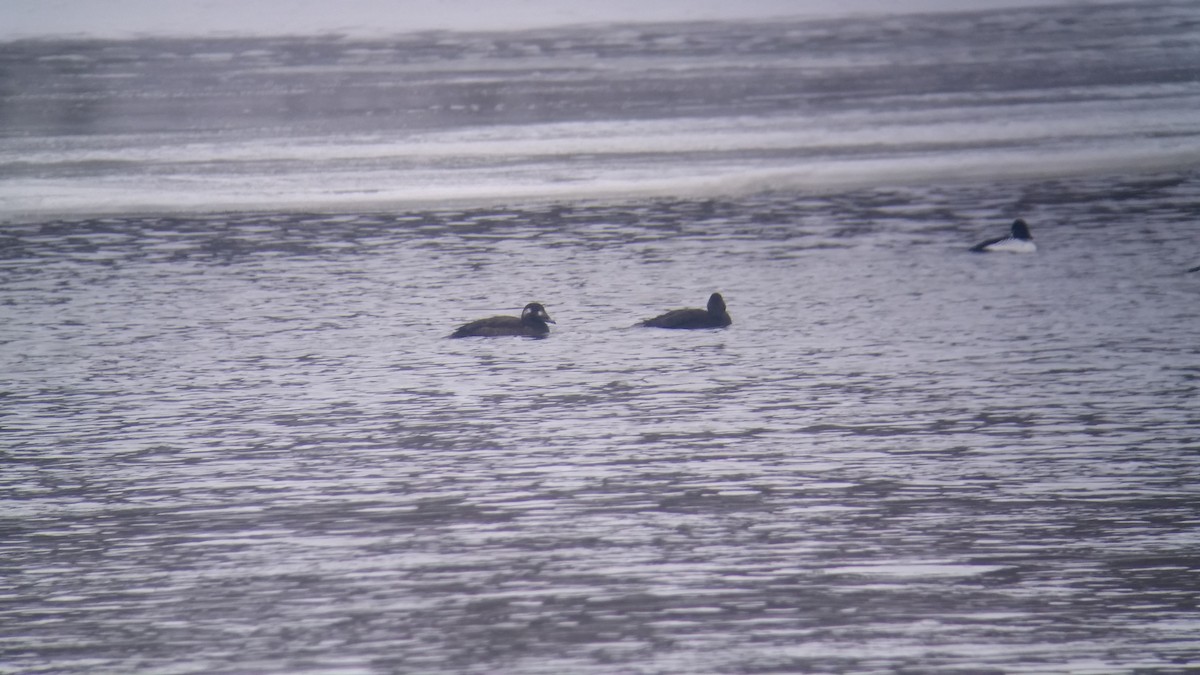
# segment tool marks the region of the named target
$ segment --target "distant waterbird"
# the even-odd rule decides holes
[[[1023,219],[1018,218],[1012,222],[1010,235],[987,240],[978,244],[969,250],[973,252],[1005,252],[1024,253],[1035,252],[1037,248],[1030,233],[1028,225]]]

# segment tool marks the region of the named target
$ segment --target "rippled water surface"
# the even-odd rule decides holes
[[[1200,654],[1196,583],[1199,564],[1200,276],[1183,272],[1195,264],[1200,183],[1193,174],[861,191],[826,197],[784,193],[715,201],[663,200],[377,214],[134,216],[4,226],[0,342],[3,425],[0,652],[8,672],[448,672],[480,673],[915,672],[1165,672],[1182,669]],[[557,322],[549,339],[446,339],[453,327],[476,317],[513,312],[529,300],[543,301]],[[735,322],[728,330],[677,332],[633,328],[635,321],[677,306],[701,306],[711,290],[723,292]],[[1019,214],[1030,220],[1041,251],[1032,255],[974,255],[965,250]]]
[[[582,27],[481,34],[0,42],[0,673],[926,673],[1179,673],[1200,663],[1200,404],[1200,240],[1200,46],[1196,3],[1159,1],[833,20]],[[539,300],[557,321],[548,339],[447,339],[457,325],[493,314],[513,314]],[[728,330],[676,332],[633,327],[668,308],[700,307],[714,290],[723,293],[735,322]],[[1029,255],[971,255],[969,246],[1004,232],[1016,216],[1029,220],[1040,251]]]

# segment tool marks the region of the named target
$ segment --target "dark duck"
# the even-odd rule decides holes
[[[707,309],[690,308],[673,310],[659,316],[643,321],[637,325],[646,327],[676,329],[695,329],[720,328],[729,326],[732,322],[724,301],[720,293],[713,293],[708,300]]]
[[[543,337],[549,334],[549,323],[555,323],[540,303],[533,302],[525,306],[520,317],[506,316],[495,316],[470,322],[459,327],[450,336],[450,338],[512,336]]]
[[[971,248],[971,252],[1015,252],[1019,253],[1034,252],[1038,249],[1032,239],[1028,225],[1023,219],[1017,219],[1011,224],[1010,235],[1006,237],[999,237],[982,242]]]

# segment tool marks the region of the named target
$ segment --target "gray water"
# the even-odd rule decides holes
[[[896,185],[943,185],[971,178],[982,182],[1189,171],[1200,165],[1200,4],[1158,1],[1118,4],[836,20],[580,27],[510,33],[431,33],[367,40],[330,36],[127,40],[55,40],[0,43],[0,221],[149,213],[256,211],[393,212],[452,205],[734,196],[777,190],[824,193]]]
[[[0,673],[1170,673],[1200,664],[1200,405],[1200,252],[1200,46],[1196,3],[1145,2],[835,21],[583,27],[498,34],[426,34],[358,41],[334,36],[0,42]],[[539,300],[557,321],[548,339],[447,339],[457,325],[493,314],[513,314]],[[712,291],[723,293],[735,323],[726,330],[673,332],[633,327],[666,309],[702,306]],[[967,253],[1020,216],[1029,221],[1040,251],[1027,255]]]
[[[1177,175],[923,189],[877,189],[827,197],[769,193],[737,200],[660,200],[386,214],[134,216],[6,226],[3,244],[3,512],[0,668],[7,672],[432,672],[497,673],[1030,672],[1174,672],[1196,663],[1200,429],[1200,276],[1183,272],[1194,263],[1200,178]],[[446,339],[455,325],[540,300],[557,321],[549,338]],[[727,330],[673,332],[632,327],[637,320],[677,306],[701,306],[711,290],[723,292],[735,323]],[[1031,223],[1041,251],[1031,255],[966,253],[971,243],[1004,231],[1014,202]]]

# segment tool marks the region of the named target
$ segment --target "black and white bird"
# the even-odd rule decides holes
[[[1030,233],[1028,225],[1023,219],[1016,219],[1011,226],[1011,234],[1006,237],[999,237],[985,241],[971,248],[971,252],[1005,252],[1026,253],[1035,252],[1037,248]]]

